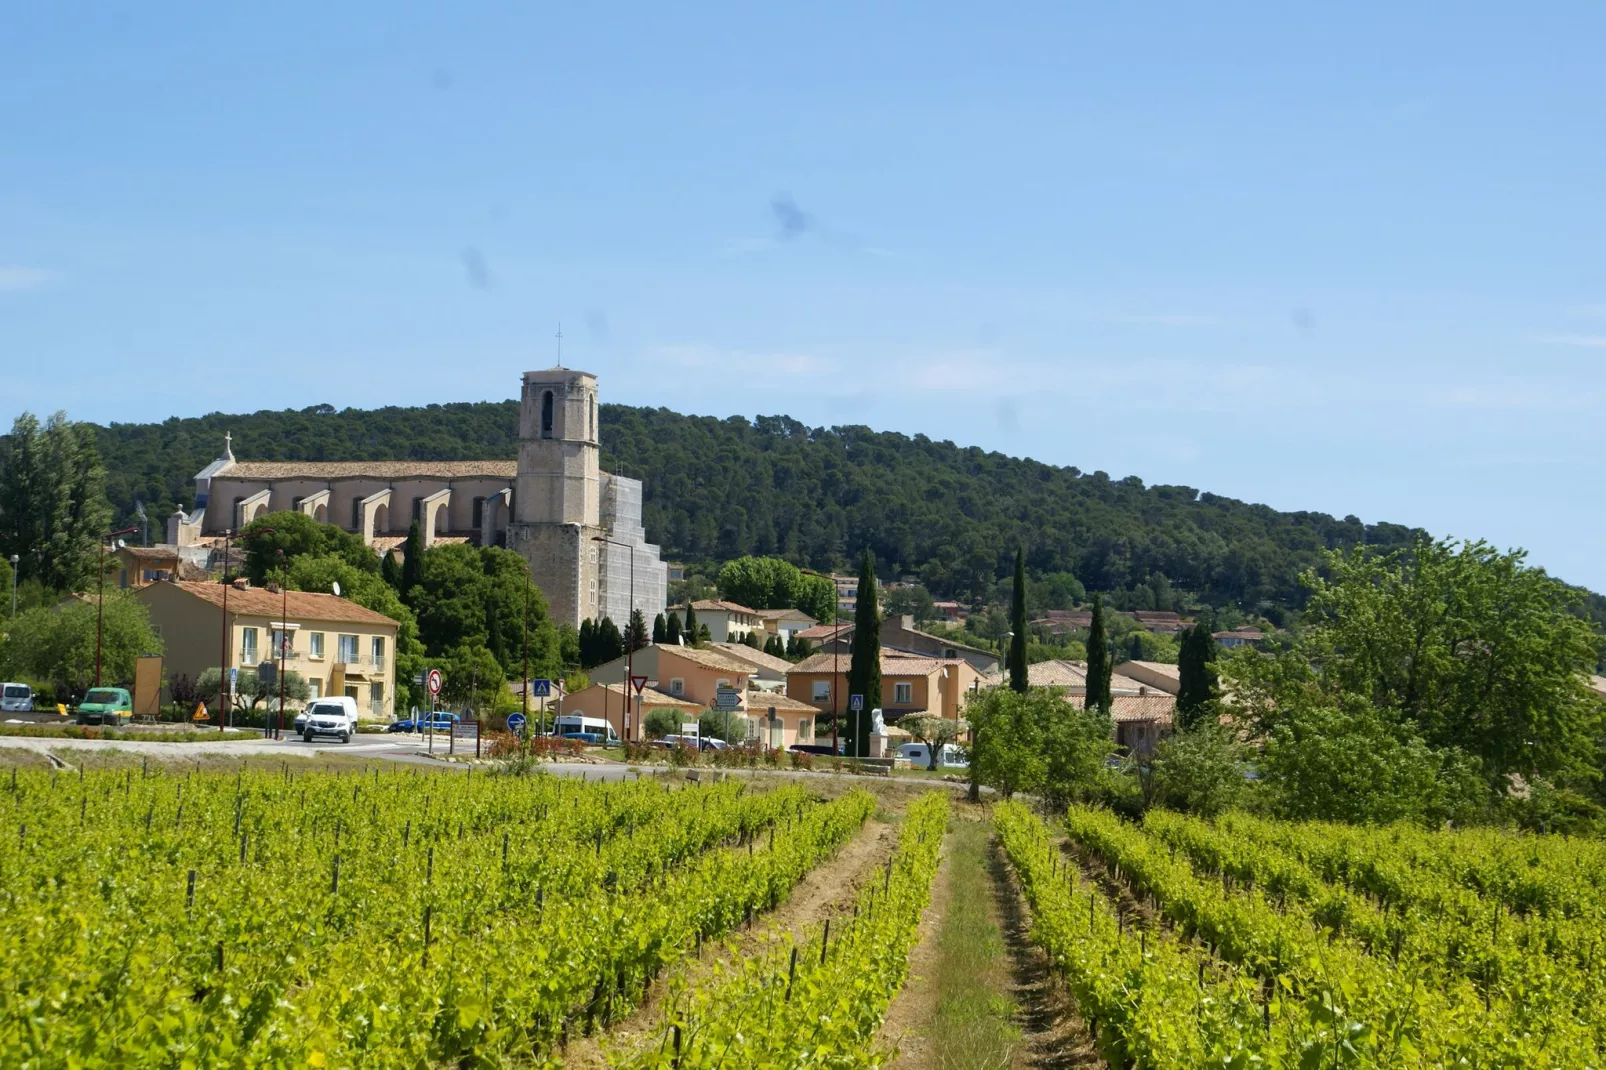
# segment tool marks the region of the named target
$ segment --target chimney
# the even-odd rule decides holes
[[[232,580],[232,585],[235,590],[244,591],[249,589],[249,582],[247,578],[243,577],[239,577]]]

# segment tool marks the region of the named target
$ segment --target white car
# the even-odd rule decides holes
[[[302,717],[297,720],[303,740],[310,743],[318,736],[336,736],[345,744],[356,733],[357,717],[355,700],[347,696],[332,696],[312,701],[307,707]]]

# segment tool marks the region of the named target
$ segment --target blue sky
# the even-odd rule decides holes
[[[1557,575],[1605,591],[1606,138],[1601,137],[1606,7],[1597,3],[1019,5],[391,5],[81,5],[9,4],[0,57],[0,417],[28,408],[106,422],[327,403],[356,406],[512,397],[523,369],[551,365],[561,322],[565,362],[599,373],[605,399],[715,415],[787,413],[812,425],[860,423],[1262,501],[1521,545]]]

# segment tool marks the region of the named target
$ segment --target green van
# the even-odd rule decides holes
[[[77,707],[75,712],[76,724],[86,726],[114,726],[130,721],[132,712],[132,699],[129,691],[122,688],[101,688],[92,688]]]

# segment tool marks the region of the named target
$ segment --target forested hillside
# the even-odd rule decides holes
[[[1275,609],[1299,604],[1298,572],[1312,564],[1318,550],[1363,542],[1394,547],[1408,542],[1409,528],[1312,513],[1286,513],[1178,486],[1146,486],[1136,477],[1120,479],[863,427],[810,428],[786,417],[688,417],[665,410],[606,405],[601,410],[604,467],[644,480],[647,530],[673,560],[710,563],[746,553],[781,554],[815,569],[845,566],[860,547],[870,546],[888,573],[916,572],[937,596],[983,599],[1007,573],[1016,544],[1026,546],[1028,570],[1036,576],[1071,571],[1090,592],[1161,586],[1212,604]],[[132,518],[136,500],[145,502],[155,539],[174,504],[191,504],[194,474],[219,454],[226,430],[240,459],[427,459],[511,457],[515,454],[516,401],[340,411],[324,405],[293,411],[171,419],[159,424],[116,424],[98,431],[112,502],[120,518]]]

